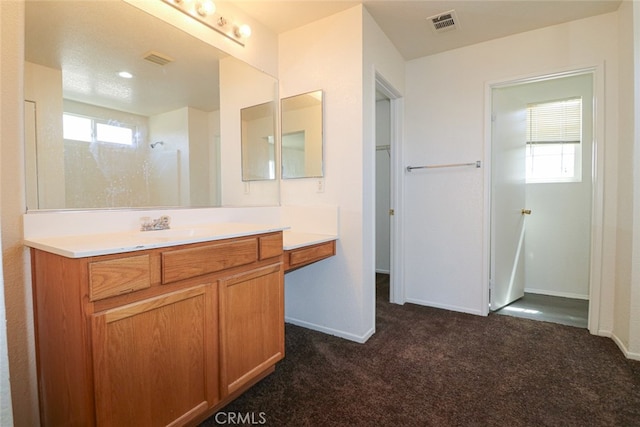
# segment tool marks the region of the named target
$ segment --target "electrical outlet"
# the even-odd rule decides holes
[[[317,187],[316,191],[319,193],[323,193],[324,191],[324,181],[323,179],[319,179],[317,182]]]

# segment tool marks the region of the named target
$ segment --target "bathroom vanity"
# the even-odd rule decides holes
[[[274,370],[275,364],[284,357],[284,269],[293,269],[335,254],[335,239],[315,239],[307,235],[288,235],[292,243],[286,251],[283,247],[283,229],[239,224],[227,224],[216,229],[193,229],[45,238],[24,241],[31,249],[37,358],[42,425],[127,426],[189,425],[202,421]]]
[[[284,269],[286,273],[318,261],[336,255],[336,236],[307,233],[284,231],[285,248],[284,255]]]

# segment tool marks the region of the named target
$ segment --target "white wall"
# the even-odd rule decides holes
[[[283,180],[281,184],[281,205],[314,204],[333,204],[340,206],[337,256],[286,274],[285,313],[286,321],[362,342],[371,334],[373,325],[362,317],[365,303],[362,268],[363,264],[362,205],[362,39],[362,8],[359,6],[280,35],[279,65],[280,98],[287,97],[320,89],[324,91],[324,152],[325,164],[324,193],[316,193],[316,179],[303,179]]]
[[[39,425],[35,363],[31,290],[27,251],[22,244],[22,214],[26,211],[25,200],[24,174],[23,123],[23,86],[24,6],[22,2],[0,2],[0,46],[1,58],[0,77],[1,109],[0,120],[0,199],[2,234],[3,289],[7,323],[6,333],[8,349],[11,387],[11,398],[13,406],[13,419],[16,426],[32,426]],[[0,399],[4,418],[9,411],[5,406],[8,401],[7,379],[3,372],[0,376]],[[0,333],[4,333],[4,328],[0,325]]]
[[[426,164],[469,162],[486,159],[485,125],[485,91],[488,83],[512,80],[519,77],[541,75],[605,63],[607,89],[605,103],[606,124],[604,169],[605,195],[605,228],[601,304],[599,324],[602,331],[612,330],[612,323],[614,266],[612,253],[615,249],[615,228],[617,125],[616,117],[618,97],[617,72],[617,13],[611,13],[499,39],[407,62],[407,83],[404,158]],[[488,233],[484,194],[488,184],[484,170],[472,168],[413,173],[405,175],[405,231],[403,235],[407,300],[423,304],[480,314],[485,313],[487,297],[482,290],[488,274],[485,239]]]
[[[13,139],[18,139],[19,126],[9,126],[10,121],[20,122],[18,104],[22,101],[17,84],[19,71],[17,65],[20,52],[20,47],[18,27],[15,23],[22,19],[23,11],[19,4],[0,3],[0,46],[2,54],[0,58],[0,92],[2,96],[0,100],[0,148],[8,145],[17,146],[9,141]],[[0,425],[10,426],[14,424],[9,367],[8,341],[9,329],[12,323],[5,311],[5,299],[9,300],[16,290],[6,285],[4,278],[0,282]],[[0,151],[1,171],[5,170],[5,159],[11,154]],[[0,187],[0,206],[4,206],[6,190],[6,185]],[[6,183],[6,177],[0,174],[0,184]],[[30,405],[26,403],[26,408]],[[0,218],[4,217],[3,213]]]
[[[640,178],[637,170],[640,166],[640,118],[638,112],[640,104],[640,44],[640,5],[636,2],[623,2],[619,11],[619,21],[620,41],[619,46],[620,66],[619,79],[621,88],[619,102],[620,139],[618,177],[619,184],[616,271],[615,298],[615,310],[613,338],[628,356],[640,361],[640,236],[638,218],[640,210]]]
[[[325,163],[324,192],[317,193],[317,179],[283,180],[281,184],[281,201],[283,205],[294,204],[338,205],[340,209],[337,255],[327,260],[287,274],[285,299],[287,321],[357,341],[365,341],[375,330],[375,100],[375,72],[379,72],[399,91],[404,90],[404,62],[399,54],[368,13],[359,6],[280,35],[280,97],[286,97],[319,89],[324,91],[325,110],[324,125],[324,153]]]
[[[640,165],[640,72],[640,18],[640,4],[634,1],[632,5],[633,29],[632,37],[633,55],[633,92],[634,100],[633,105],[634,129],[632,141],[634,148],[634,178],[634,209],[635,217],[634,224],[633,267],[632,280],[630,286],[630,299],[629,336],[628,354],[636,360],[640,360],[640,225],[637,220],[640,209],[640,174],[636,172]]]
[[[618,161],[618,196],[617,207],[616,274],[615,301],[614,331],[622,346],[627,347],[629,343],[630,288],[632,269],[632,239],[634,223],[633,216],[633,161],[634,145],[633,141],[634,133],[634,95],[632,90],[621,90],[619,100],[619,121],[620,139]],[[623,2],[619,11],[619,21],[618,25],[620,41],[618,48],[620,61],[619,80],[621,87],[634,87],[634,77],[633,2]]]

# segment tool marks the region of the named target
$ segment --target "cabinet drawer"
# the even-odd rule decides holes
[[[294,269],[335,255],[335,241],[329,241],[331,242],[322,243],[307,247],[287,251],[285,263],[286,270]]]
[[[123,258],[113,259],[101,261],[96,261],[89,263],[89,286],[90,300],[94,301],[150,287],[150,259],[149,255],[140,255]]]
[[[258,238],[252,238],[228,242],[162,252],[162,283],[168,283],[219,271],[256,262],[258,258]]]
[[[259,237],[259,256],[260,260],[262,260],[278,256],[283,253],[283,244],[282,233],[275,234],[269,235]]]

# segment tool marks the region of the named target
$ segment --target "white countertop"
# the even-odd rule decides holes
[[[191,227],[152,231],[137,231],[61,236],[24,239],[24,245],[71,258],[78,258],[143,250],[185,244],[225,239],[286,230],[290,227],[259,224],[237,223],[217,223],[206,225],[199,225]]]
[[[322,234],[306,233],[286,230],[283,234],[283,246],[284,250],[290,250],[322,243],[330,241],[337,240],[338,236],[334,235]]]
[[[34,238],[24,239],[24,245],[70,258],[78,258],[136,251],[185,244],[226,239],[279,231],[283,231],[283,250],[290,250],[339,239],[336,235],[319,234],[290,231],[289,227],[260,224],[236,223],[217,223],[183,228],[172,228],[168,230],[118,232],[98,234],[89,234]]]

